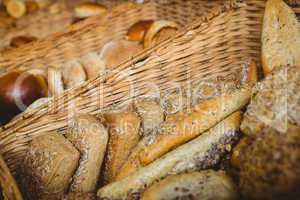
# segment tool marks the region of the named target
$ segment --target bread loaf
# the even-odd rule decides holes
[[[101,199],[108,199],[112,200],[117,199],[132,199],[137,197],[146,187],[150,186],[153,182],[165,177],[170,174],[176,174],[188,171],[192,171],[211,167],[218,163],[219,159],[229,150],[231,149],[231,145],[237,140],[238,134],[237,132],[239,128],[241,117],[240,113],[236,112],[221,122],[216,126],[202,135],[170,152],[164,156],[150,164],[138,170],[134,173],[127,177],[103,187],[98,190],[97,196]]]
[[[103,125],[94,117],[90,115],[85,114],[81,114],[74,117],[72,121],[70,129],[67,132],[66,136],[80,152],[81,154],[79,166],[76,172],[73,176],[73,181],[70,189],[72,192],[83,193],[94,192],[96,188],[98,179],[100,174],[100,171],[106,150],[108,139],[108,135],[107,131]]]
[[[143,193],[141,200],[166,200],[181,199],[222,200],[233,200],[238,199],[237,189],[230,177],[221,171],[217,172],[216,171],[208,170],[209,171],[204,171],[188,173],[170,176],[154,184]]]
[[[107,151],[105,166],[104,175],[104,179],[107,184],[113,181],[120,168],[127,159],[132,149],[138,142],[140,137],[139,133],[140,123],[140,119],[135,113],[131,112],[111,112],[109,113],[105,113],[104,116],[106,123],[107,128],[108,126],[109,132],[109,141]]]
[[[55,132],[49,133],[35,138],[30,142],[27,154],[24,160],[22,168],[24,171],[25,176],[22,177],[26,184],[22,184],[26,186],[26,191],[31,197],[31,199],[58,199],[68,190],[70,181],[75,171],[78,166],[80,154],[76,149],[65,137],[60,134]]]
[[[297,17],[293,11],[289,6],[285,4],[283,0],[268,0],[266,5],[263,23],[262,40],[262,62],[264,73],[268,74],[275,69],[284,66],[291,65],[296,66],[300,66],[300,24],[298,21]]]
[[[183,116],[179,112],[178,117],[181,120],[168,120],[163,124],[159,133],[152,144],[148,145],[140,154],[140,159],[143,165],[147,165],[156,159],[160,157],[172,149],[194,138],[215,125],[227,116],[245,106],[249,102],[251,95],[251,89],[246,86],[231,93],[226,93],[214,98],[201,102],[194,106],[191,113],[187,113]]]

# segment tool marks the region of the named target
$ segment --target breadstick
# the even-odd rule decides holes
[[[218,163],[221,157],[238,138],[238,134],[237,132],[239,128],[241,117],[240,112],[235,112],[216,126],[195,139],[181,146],[145,167],[142,168],[135,173],[119,181],[110,184],[98,190],[97,196],[101,199],[108,199],[112,200],[121,199],[129,199],[138,196],[140,192],[141,192],[155,181],[165,177],[170,174],[176,174],[187,171],[191,171],[203,169],[211,167]]]
[[[52,67],[49,67],[48,70],[48,85],[50,92],[52,95],[53,96],[58,96],[64,93],[64,87],[62,78],[62,74],[60,70],[56,68]]]
[[[110,113],[105,113],[104,116],[109,132],[110,137],[109,140],[105,165],[104,176],[104,181],[107,183],[114,181],[115,177],[118,172],[120,168],[127,159],[132,149],[138,142],[140,137],[139,132],[140,124],[140,120],[136,113],[130,112],[112,112]]]
[[[108,135],[107,131],[103,125],[94,117],[90,115],[83,114],[81,115],[75,116],[72,122],[70,130],[68,130],[66,136],[80,152],[81,156],[79,166],[73,178],[70,190],[73,192],[86,193],[95,191],[100,172],[101,167],[102,163],[105,153],[108,139]]]

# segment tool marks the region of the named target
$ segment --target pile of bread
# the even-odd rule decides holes
[[[138,199],[151,200],[168,199],[235,200],[241,196],[257,199],[298,199],[300,182],[300,84],[300,25],[295,14],[282,0],[269,0],[266,4],[262,36],[262,64],[265,78],[258,83],[257,70],[255,62],[250,62],[244,67],[242,75],[237,78],[223,81],[217,80],[202,80],[191,85],[190,90],[176,91],[158,96],[141,97],[115,107],[109,108],[97,116],[82,114],[75,114],[68,129],[46,133],[33,139],[29,144],[28,151],[20,168],[20,184],[29,199],[116,199]],[[103,57],[110,51],[118,51],[124,47],[138,49],[142,42],[147,47],[145,32],[148,22],[143,22],[138,25],[142,31],[135,35],[129,34],[127,40],[115,42],[103,48],[100,56],[95,54],[87,56],[100,66],[95,71],[115,66],[122,61],[110,65]],[[67,79],[73,77],[81,81],[86,80],[80,74],[86,71],[89,78],[88,69],[81,66],[82,60],[62,68],[62,74],[56,69],[48,69],[58,73],[55,79],[64,80],[67,87],[72,86],[76,81]],[[231,166],[229,171],[218,170],[223,158],[229,155]],[[74,70],[75,75],[64,77],[64,71]],[[231,179],[231,169],[238,180]],[[109,50],[114,45],[123,47]],[[131,38],[139,38],[134,43]],[[156,41],[154,36],[150,41]]]
[[[0,78],[0,84],[4,87],[0,89],[0,107],[3,107],[0,118],[0,123],[6,123],[13,117],[21,111],[17,106],[14,99],[19,98],[26,106],[30,105],[28,109],[33,109],[48,101],[50,96],[58,96],[63,94],[65,90],[79,85],[83,82],[87,80],[93,79],[101,75],[104,76],[107,74],[115,73],[119,73],[115,68],[122,63],[141,52],[144,48],[148,48],[160,42],[165,40],[171,36],[177,31],[179,27],[175,22],[164,20],[144,20],[136,23],[131,27],[129,29],[124,39],[108,42],[101,48],[99,52],[92,52],[80,58],[69,61],[58,67],[49,67],[46,69],[32,69],[25,72],[20,71],[7,73],[4,72]],[[22,80],[20,84],[15,84],[23,77],[27,77]],[[27,85],[35,85],[35,88],[31,88]],[[24,88],[30,88],[25,91],[24,93]]]

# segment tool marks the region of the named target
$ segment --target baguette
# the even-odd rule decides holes
[[[221,171],[217,172],[215,171],[209,170],[207,171],[195,172],[169,176],[161,181],[154,184],[143,193],[141,200],[162,200],[185,199],[190,199],[213,200],[211,199],[220,200],[233,200],[238,199],[237,189],[230,177],[228,177],[225,173]]]
[[[68,62],[65,66],[64,65],[62,70],[64,85],[65,83],[66,88],[69,88],[74,87],[78,85],[86,80],[86,74],[83,67],[82,66],[79,62],[74,60],[75,61]]]
[[[147,135],[156,130],[159,126],[164,120],[164,113],[161,107],[158,102],[154,99],[146,98],[142,98],[144,99],[138,99],[134,104],[135,108],[137,112],[141,118],[142,124],[143,135]]]
[[[127,159],[132,149],[138,142],[140,137],[139,133],[140,123],[140,119],[135,113],[131,112],[112,112],[104,114],[104,118],[106,122],[106,126],[108,127],[110,136],[108,145],[105,165],[104,174],[104,182],[107,183],[114,181],[115,177],[118,172],[120,168]]]
[[[248,86],[242,87],[244,88],[239,89],[234,92],[230,93],[226,93],[214,98],[201,102],[194,106],[191,113],[186,113],[182,116],[181,112],[177,115],[180,120],[167,120],[162,126],[160,132],[155,139],[155,142],[147,146],[140,154],[140,158],[142,165],[146,165],[150,163],[156,159],[160,157],[172,149],[196,137],[202,133],[215,125],[227,116],[245,106],[249,102],[251,95],[251,90]],[[177,118],[173,116],[172,119]]]
[[[263,69],[265,74],[268,74],[275,69],[282,66],[292,65],[295,66],[300,66],[300,24],[295,14],[292,9],[281,0],[269,0],[266,5],[263,23],[262,40],[262,63]]]
[[[237,139],[241,116],[240,112],[236,112],[221,122],[216,126],[202,135],[170,152],[147,166],[140,169],[130,176],[110,184],[99,189],[97,195],[101,199],[132,199],[138,196],[143,190],[154,182],[165,177],[170,174],[176,174],[187,171],[193,171],[208,168],[214,166],[226,152]]]
[[[93,79],[97,77],[102,74],[104,74],[105,70],[105,65],[103,61],[100,58],[97,53],[90,53],[83,57],[82,56],[81,62],[87,74],[87,78],[89,79]]]
[[[76,169],[78,165],[80,154],[72,144],[65,138],[61,134],[54,132],[45,135],[39,136],[35,138],[30,142],[28,151],[24,160],[22,168],[23,168],[25,176],[22,177],[25,184],[21,184],[29,188],[24,188],[29,195],[32,196],[31,199],[56,199],[60,197],[68,189],[70,180]]]
[[[73,192],[86,193],[95,191],[97,183],[100,173],[100,171],[105,153],[108,140],[108,135],[107,131],[101,123],[94,117],[90,115],[83,114],[81,115],[75,116],[72,122],[71,127],[67,132],[66,136],[80,152],[81,156],[79,166],[73,178],[70,190]]]

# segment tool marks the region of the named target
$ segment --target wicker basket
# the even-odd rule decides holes
[[[190,1],[171,0],[155,1],[151,1],[142,5],[129,3],[120,4],[120,6],[116,6],[107,17],[100,19],[97,17],[86,20],[71,27],[63,33],[59,33],[52,37],[29,44],[16,49],[5,51],[0,56],[0,68],[6,68],[9,70],[17,69],[40,68],[45,68],[51,65],[58,67],[70,60],[83,56],[89,52],[100,50],[103,45],[112,40],[123,38],[130,26],[142,19],[169,19],[175,21],[183,27],[194,20],[197,17],[199,17],[213,9],[217,9],[221,5],[228,1],[217,0],[215,1],[198,1],[194,0]]]
[[[15,172],[20,161],[24,155],[28,142],[35,136],[45,132],[58,129],[62,130],[66,128],[68,124],[68,119],[70,112],[83,112],[96,115],[108,106],[128,100],[131,96],[129,95],[130,85],[124,78],[124,73],[128,76],[136,91],[136,96],[146,94],[149,90],[149,83],[154,83],[163,91],[173,88],[175,84],[184,84],[188,81],[195,81],[202,78],[213,77],[222,77],[241,72],[245,63],[250,60],[254,60],[260,63],[260,39],[263,13],[265,1],[257,0],[249,0],[245,2],[232,3],[225,9],[218,9],[202,17],[194,23],[192,23],[171,39],[165,41],[153,48],[147,50],[117,67],[122,73],[115,72],[105,77],[98,77],[66,92],[63,96],[52,100],[48,105],[44,105],[38,109],[28,112],[23,113],[20,117],[3,127],[0,133],[0,152],[4,157],[11,171]],[[25,68],[30,67],[34,61],[27,60]],[[77,30],[71,36],[78,36],[83,33]],[[300,14],[300,9],[295,7],[295,11]],[[97,31],[94,26],[94,29],[86,29],[92,32],[92,30]],[[99,47],[90,47],[92,51]],[[62,37],[67,37],[67,35],[62,35]],[[16,52],[21,52],[20,49]]]

